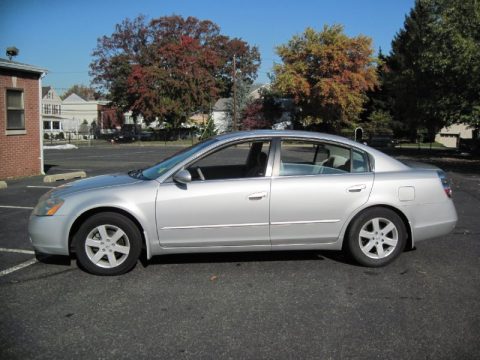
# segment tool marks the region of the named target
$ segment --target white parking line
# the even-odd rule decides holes
[[[55,187],[53,186],[27,186],[27,188],[46,188],[50,189]]]
[[[5,270],[1,271],[0,272],[0,277],[4,276],[11,273],[29,266],[34,264],[37,262],[36,258],[32,258],[32,259],[26,261],[20,264]]]
[[[35,208],[33,207],[16,206],[3,205],[0,205],[0,208],[18,209],[34,210],[33,209]]]
[[[0,247],[0,252],[21,253],[19,254],[34,254],[35,252],[31,250],[16,249],[12,249]]]

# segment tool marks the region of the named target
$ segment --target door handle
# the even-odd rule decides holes
[[[250,200],[261,200],[261,199],[266,197],[267,196],[267,192],[257,192],[259,193],[254,193],[249,195],[248,198]]]
[[[359,185],[355,185],[348,188],[347,189],[348,192],[361,192],[361,191],[366,189],[366,185],[365,184],[361,184]]]

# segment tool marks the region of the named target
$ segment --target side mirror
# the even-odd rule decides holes
[[[182,170],[178,171],[173,177],[173,179],[174,181],[182,184],[186,184],[191,182],[193,180],[189,171],[185,169]]]

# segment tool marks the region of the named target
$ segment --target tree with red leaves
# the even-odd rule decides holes
[[[233,39],[221,34],[218,26],[209,20],[199,20],[193,17],[170,16],[154,19],[148,22],[142,15],[133,20],[128,19],[117,25],[114,33],[110,36],[104,36],[98,40],[97,46],[93,53],[93,60],[90,66],[94,84],[107,93],[114,104],[125,111],[131,110],[134,115],[142,114],[148,124],[158,116],[177,126],[194,112],[200,110],[206,111],[217,98],[230,92],[232,85],[232,77],[231,62],[235,53],[243,81],[254,81],[260,62],[258,49],[239,39]]]

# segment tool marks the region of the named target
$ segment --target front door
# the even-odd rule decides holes
[[[204,247],[227,246],[259,246],[270,247],[269,226],[270,176],[266,176],[270,142],[261,140],[239,143],[219,150],[187,166],[192,176],[192,182],[182,185],[172,182],[163,183],[159,188],[156,205],[156,213],[157,225],[160,242],[163,247]]]

